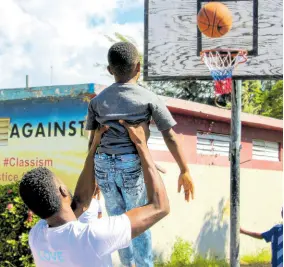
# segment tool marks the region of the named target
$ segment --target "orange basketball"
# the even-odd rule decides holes
[[[198,27],[201,32],[207,36],[211,38],[216,38],[220,37],[224,35],[230,31],[232,27],[232,15],[230,10],[224,4],[217,2],[210,2],[203,6],[203,7],[199,12],[197,18]]]

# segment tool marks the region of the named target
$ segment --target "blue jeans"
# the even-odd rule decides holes
[[[105,200],[106,209],[109,216],[120,215],[131,209],[145,205],[147,202],[147,193],[144,181],[143,173],[141,168],[141,164],[139,156],[135,154],[117,155],[95,154],[95,174],[97,182]],[[151,234],[149,230],[139,236],[133,239],[132,243],[129,247],[118,251],[121,262],[124,266],[130,266],[135,263],[137,267],[153,267],[151,238]]]

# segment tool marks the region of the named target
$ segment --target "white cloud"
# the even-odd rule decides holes
[[[81,0],[9,0],[0,2],[0,88],[24,87],[25,83],[25,75],[29,73],[31,86],[50,85],[51,77],[51,66],[53,67],[52,84],[66,84],[91,82],[102,83],[112,82],[103,69],[93,67],[95,63],[105,64],[107,51],[111,44],[104,35],[112,36],[116,32],[131,36],[137,41],[140,50],[142,50],[143,38],[143,23],[136,23],[120,25],[113,23],[116,8],[130,8],[135,6],[128,0]],[[90,28],[88,21],[92,16],[98,21],[104,22]],[[138,0],[135,5],[142,5],[142,1]]]

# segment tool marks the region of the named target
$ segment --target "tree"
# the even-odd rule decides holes
[[[261,94],[261,82],[259,81],[254,81],[246,80],[248,81],[244,81],[242,85],[242,111],[248,113],[255,114],[259,114],[260,106],[255,102],[256,96]]]
[[[271,117],[279,119],[283,119],[283,80],[277,81],[265,81],[261,83],[261,81],[247,81],[243,82],[242,103],[243,103],[242,108],[244,112],[260,115]]]
[[[214,94],[213,85],[211,81],[205,81],[191,80],[189,81],[178,81],[158,82],[160,83],[154,82],[148,82],[148,86],[149,86],[151,90],[158,94],[180,99],[189,100],[196,102],[212,105],[214,105]]]
[[[261,115],[275,118],[279,119],[283,119],[283,80],[279,80],[273,84],[272,85],[271,89],[265,89],[261,94],[256,97],[256,103],[260,106],[260,110],[259,111]]]

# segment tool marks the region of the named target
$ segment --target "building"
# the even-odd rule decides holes
[[[167,188],[171,204],[171,214],[153,228],[153,245],[156,254],[167,257],[177,236],[192,242],[200,254],[227,258],[229,250],[229,207],[230,185],[229,152],[230,136],[230,111],[192,102],[169,98],[163,98],[177,122],[175,130],[183,147],[195,183],[196,193],[195,200],[189,204],[184,201],[183,195],[177,193],[178,168],[162,139],[154,124],[151,125],[151,135],[149,146],[154,159],[166,172],[162,175]],[[84,123],[89,98],[103,90],[104,86],[93,84],[84,84],[80,85],[58,86],[0,90],[0,184],[12,182],[20,179],[23,172],[37,166],[48,166],[73,189],[83,164],[87,149],[87,134],[84,130]],[[281,219],[280,214],[282,203],[283,141],[283,121],[242,113],[241,187],[241,223],[244,227],[257,231],[267,230]],[[241,254],[251,254],[267,246],[264,242],[241,237]],[[118,257],[114,257],[115,263]]]
[[[175,129],[177,133],[182,135],[181,141],[184,145],[189,147],[190,153],[186,153],[188,164],[195,164],[225,166],[229,166],[230,121],[232,113],[228,110],[183,100],[163,97],[165,100],[169,109],[174,116],[177,122]],[[241,168],[283,171],[283,124],[282,120],[242,113],[241,117],[242,123],[242,135],[241,142],[242,146],[241,155]],[[168,153],[163,153],[155,152],[156,158],[165,161],[171,161],[172,159]],[[153,144],[153,149],[167,151],[166,147],[162,145],[160,149]],[[157,136],[161,137],[157,132]]]

